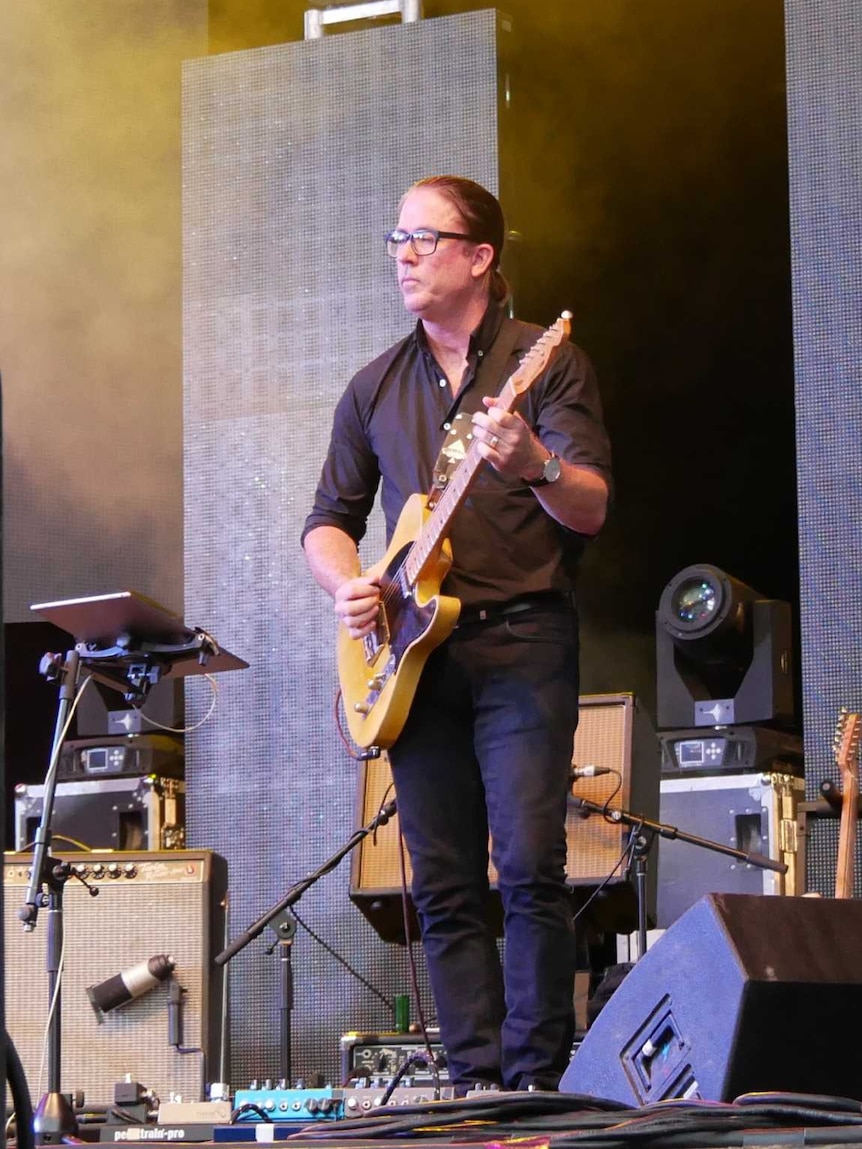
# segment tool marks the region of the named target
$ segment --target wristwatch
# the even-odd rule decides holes
[[[549,456],[545,461],[540,476],[534,479],[524,479],[524,482],[531,487],[539,487],[547,485],[554,482],[559,479],[561,472],[561,463],[559,457],[551,451]]]

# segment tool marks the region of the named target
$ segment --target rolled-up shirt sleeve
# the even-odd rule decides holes
[[[545,446],[569,463],[592,470],[601,475],[607,484],[610,500],[613,495],[613,482],[610,445],[603,421],[602,410],[595,370],[589,357],[579,346],[567,344],[562,347],[536,390],[528,394],[523,414]]]
[[[344,531],[358,544],[364,536],[380,478],[377,460],[371,449],[354,381],[343,394],[336,407],[329,446],[315,494],[312,510],[306,518],[301,537],[303,542],[310,531],[320,526],[332,526]]]

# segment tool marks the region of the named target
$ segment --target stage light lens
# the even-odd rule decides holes
[[[681,621],[687,623],[705,622],[712,617],[716,610],[718,599],[715,585],[705,579],[692,579],[682,583],[677,590],[673,606],[675,616]]]

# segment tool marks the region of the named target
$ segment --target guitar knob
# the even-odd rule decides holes
[[[382,676],[378,675],[375,675],[367,681],[367,688],[370,690],[379,692],[382,688],[384,684],[384,680]]]
[[[364,702],[355,702],[353,708],[355,712],[361,714],[368,714],[370,708],[368,704]]]

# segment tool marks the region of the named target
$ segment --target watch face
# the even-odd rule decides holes
[[[543,474],[544,480],[549,483],[557,480],[561,473],[561,463],[559,458],[555,456],[551,456],[544,465]]]

